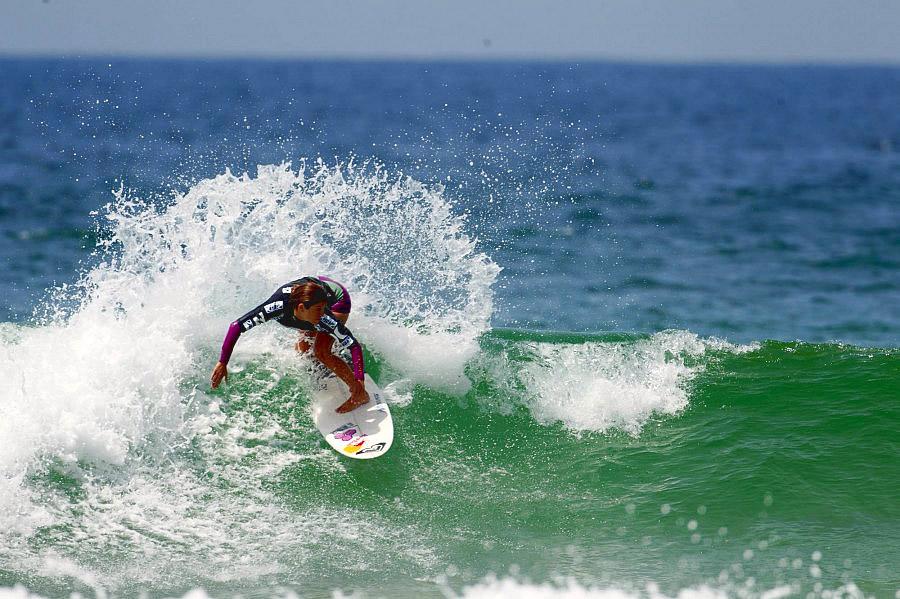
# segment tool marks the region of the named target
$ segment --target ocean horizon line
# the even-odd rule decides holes
[[[503,54],[488,56],[461,54],[417,55],[395,54],[390,53],[373,55],[345,54],[310,54],[294,55],[267,53],[245,54],[218,53],[120,53],[22,52],[0,49],[0,61],[27,60],[91,61],[118,60],[141,62],[229,62],[289,63],[380,64],[507,64],[590,65],[668,67],[828,68],[900,69],[900,56],[893,60],[848,59],[839,60],[802,57],[795,59],[771,59],[732,57],[717,58],[653,57],[595,56],[572,55],[542,56]]]

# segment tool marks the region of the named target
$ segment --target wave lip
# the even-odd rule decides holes
[[[713,353],[740,353],[756,349],[755,345],[738,346],[716,339],[705,339],[686,331],[668,330],[635,340],[609,341],[590,340],[579,343],[558,343],[542,341],[524,341],[502,353],[492,366],[490,376],[496,380],[508,380],[506,384],[521,392],[522,399],[538,422],[547,425],[557,422],[574,431],[605,432],[612,429],[620,429],[634,435],[638,434],[645,423],[656,414],[675,415],[688,406],[690,381],[703,370]]]

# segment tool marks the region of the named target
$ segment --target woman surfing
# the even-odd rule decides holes
[[[313,277],[308,276],[289,282],[282,286],[265,302],[231,323],[223,343],[219,360],[211,375],[212,388],[217,388],[223,379],[227,379],[227,365],[235,345],[240,335],[257,325],[275,319],[282,325],[303,331],[296,345],[297,350],[303,353],[309,350],[312,338],[315,357],[348,385],[351,395],[336,411],[340,413],[346,413],[368,402],[369,396],[365,389],[364,377],[365,371],[361,346],[345,325],[351,310],[351,301],[349,293],[343,285],[325,276]],[[353,365],[352,371],[344,361],[332,353],[332,346],[336,339],[342,348],[350,349]]]

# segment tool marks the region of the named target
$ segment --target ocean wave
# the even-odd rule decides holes
[[[538,422],[545,424],[561,423],[573,431],[605,432],[611,429],[619,429],[635,435],[653,415],[675,415],[689,404],[689,384],[703,370],[713,357],[725,353],[743,353],[757,349],[758,345],[736,345],[712,338],[704,339],[691,332],[674,330],[657,333],[645,338],[635,338],[619,341],[606,341],[586,338],[574,343],[519,339],[515,343],[493,348],[482,373],[517,402],[524,402]]]

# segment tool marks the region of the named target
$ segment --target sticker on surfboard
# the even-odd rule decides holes
[[[371,401],[345,414],[340,414],[334,411],[349,397],[347,386],[335,377],[324,380],[324,389],[314,392],[311,403],[313,422],[330,446],[342,455],[357,459],[370,459],[378,457],[387,452],[393,442],[393,425],[389,409],[381,391],[368,374],[365,377],[365,385]]]

